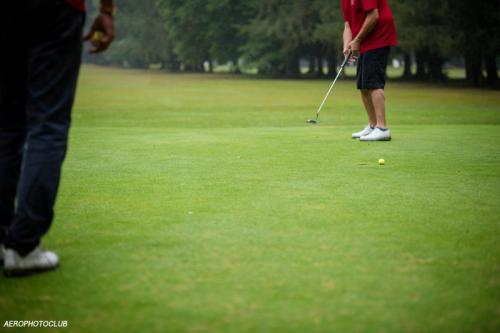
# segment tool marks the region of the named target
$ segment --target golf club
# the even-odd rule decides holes
[[[316,118],[314,119],[309,119],[308,118],[307,123],[313,124],[317,124],[319,115],[322,109],[324,104],[329,96],[336,82],[342,73],[345,66],[351,57],[353,51],[349,51],[349,53],[342,63],[340,68],[337,74],[328,91],[318,109],[316,112]]]

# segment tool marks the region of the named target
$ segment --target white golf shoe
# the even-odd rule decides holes
[[[369,125],[367,125],[362,131],[354,133],[352,133],[352,138],[354,139],[358,139],[363,136],[370,134],[374,129]]]
[[[359,140],[362,141],[390,141],[391,139],[390,129],[382,130],[378,128],[375,128],[372,132],[364,136],[361,136]]]
[[[4,257],[4,251],[3,246],[0,245],[0,267],[3,267]]]
[[[44,251],[39,248],[41,247],[36,247],[33,251],[24,256],[19,255],[18,252],[12,249],[5,248],[3,249],[4,255],[4,275],[8,277],[15,276],[22,276],[45,271],[52,270],[58,267],[59,261],[57,254],[49,251]]]

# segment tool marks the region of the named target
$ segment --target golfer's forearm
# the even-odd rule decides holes
[[[116,8],[115,1],[113,0],[100,0],[100,11],[102,14],[106,14],[112,17],[114,17],[116,13]]]
[[[113,0],[101,0],[100,2],[101,6],[106,7],[108,8],[116,6],[115,5],[115,1]]]
[[[346,21],[343,34],[343,45],[344,49],[347,49],[349,44],[352,40],[352,32],[350,28],[348,23]]]
[[[369,11],[360,31],[354,39],[361,43],[371,32],[375,26],[379,18],[379,14],[377,9],[376,9]]]

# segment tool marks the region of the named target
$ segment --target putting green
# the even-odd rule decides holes
[[[500,331],[500,204],[500,96],[499,92],[390,82],[387,87],[388,119],[394,141],[381,143],[363,143],[350,139],[350,132],[359,130],[366,122],[353,81],[339,81],[316,126],[307,125],[327,89],[329,81],[260,80],[219,75],[170,74],[84,66],[74,113],[70,144],[58,199],[55,224],[43,244],[61,254],[60,270],[24,279],[0,279],[0,326],[7,320],[68,320],[70,332],[488,332]],[[386,165],[377,164],[382,157]]]

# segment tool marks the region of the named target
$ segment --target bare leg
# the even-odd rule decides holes
[[[369,90],[369,94],[371,102],[373,106],[376,126],[380,128],[387,128],[386,120],[385,115],[385,94],[383,89],[376,89],[372,90]]]
[[[371,92],[371,90],[361,90],[361,93],[364,106],[368,116],[370,126],[374,127],[377,125],[377,121],[375,109],[372,99]]]

